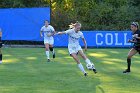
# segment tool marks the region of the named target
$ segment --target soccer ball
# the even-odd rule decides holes
[[[92,62],[91,64],[87,64],[86,67],[88,70],[93,70],[94,68],[94,66]]]

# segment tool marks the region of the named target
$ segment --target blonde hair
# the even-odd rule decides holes
[[[78,21],[75,23],[71,23],[69,26],[70,29],[72,29],[76,26],[80,26],[81,28],[81,23],[79,23]]]

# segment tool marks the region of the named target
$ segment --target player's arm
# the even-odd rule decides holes
[[[54,29],[53,35],[57,34],[56,33],[56,31]]]
[[[136,43],[136,41],[132,40],[128,40],[129,43]]]
[[[136,34],[132,36],[136,38],[139,39],[140,39],[140,34]]]
[[[52,34],[48,35],[49,37],[55,35],[56,34],[55,29],[51,26],[50,25],[51,33]]]
[[[2,31],[0,27],[0,37],[2,37]]]
[[[43,37],[43,31],[41,30],[40,32],[40,36]]]
[[[65,31],[59,32],[56,34],[60,35],[64,34],[68,34],[72,33],[73,30],[70,29]]]
[[[87,44],[85,38],[82,38],[83,44],[84,42],[85,51],[87,51]]]
[[[85,40],[84,36],[82,32],[81,37],[84,44],[85,50],[86,51],[87,51],[87,47],[86,38]]]
[[[140,37],[135,37],[138,39],[140,39]]]
[[[64,31],[63,32],[59,32],[56,34],[60,35],[65,34],[67,33]]]
[[[2,37],[2,31],[0,31],[0,37]]]
[[[2,31],[0,27],[0,48],[2,47],[2,39],[1,41],[2,35]],[[0,49],[0,53],[1,54],[2,54],[1,51]]]
[[[40,30],[40,37],[43,37],[43,34],[44,28],[43,26]]]
[[[57,31],[53,30],[53,34],[52,32],[50,36],[52,36],[56,34],[56,32]]]

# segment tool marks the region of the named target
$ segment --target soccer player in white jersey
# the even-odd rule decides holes
[[[48,20],[45,20],[45,25],[41,28],[40,35],[42,38],[44,36],[44,42],[46,51],[46,55],[49,63],[50,61],[50,57],[49,54],[50,56],[49,52],[50,50],[53,54],[53,58],[55,58],[55,53],[53,48],[54,40],[53,36],[55,33],[55,29],[50,25],[49,24]],[[44,35],[43,34],[44,32]]]
[[[77,62],[78,66],[82,72],[83,72],[86,77],[87,75],[87,74],[82,64],[81,64],[79,59],[77,55],[78,54],[84,59],[87,64],[93,64],[93,70],[96,74],[97,73],[93,63],[89,60],[83,52],[81,46],[79,44],[79,40],[81,37],[84,43],[85,48],[85,52],[87,50],[87,46],[86,41],[84,37],[82,32],[80,31],[81,27],[81,24],[79,22],[75,22],[77,23],[71,25],[74,26],[69,28],[72,28],[63,32],[58,32],[57,34],[59,35],[64,34],[68,34],[69,36],[68,46],[68,50],[70,54],[76,62]]]

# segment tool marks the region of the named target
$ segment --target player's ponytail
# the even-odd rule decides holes
[[[80,24],[77,20],[76,23],[71,23],[69,26],[70,29],[72,29],[76,26],[81,26],[81,22]]]
[[[76,25],[72,23],[69,25],[69,29],[73,29],[75,26]]]

